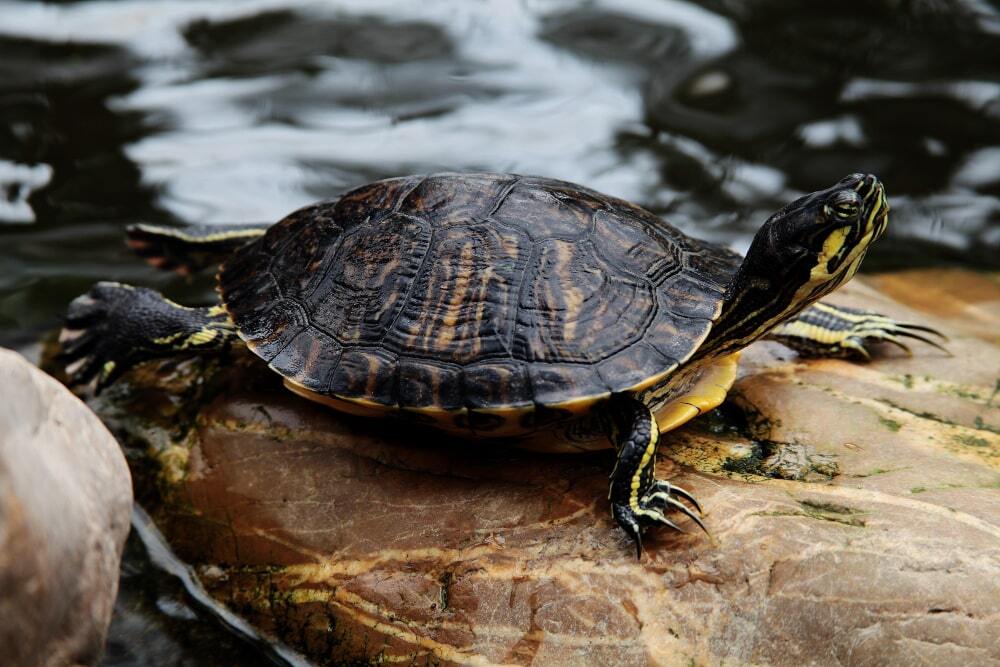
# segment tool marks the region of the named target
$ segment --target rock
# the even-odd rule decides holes
[[[151,510],[177,551],[197,568],[211,593],[256,624],[324,664],[349,659],[445,664],[627,665],[656,664],[1000,664],[1000,360],[1000,347],[984,332],[1000,330],[997,294],[969,305],[964,286],[950,294],[934,280],[942,295],[912,310],[855,281],[832,301],[871,308],[901,319],[940,327],[951,336],[952,357],[918,343],[911,358],[889,348],[870,365],[831,360],[805,361],[775,343],[757,343],[745,352],[742,374],[725,407],[664,438],[657,472],[700,498],[711,534],[649,533],[641,561],[610,518],[605,494],[612,453],[560,457],[449,440],[433,433],[337,415],[290,395],[247,353],[223,362],[187,362],[138,370],[96,404],[102,415],[140,450],[150,452]],[[906,293],[903,278],[875,279]]]
[[[130,473],[117,443],[100,421],[70,392],[15,353],[0,349],[0,654],[4,665],[32,667],[95,664],[100,658],[117,591],[120,556],[129,528],[132,498]]]

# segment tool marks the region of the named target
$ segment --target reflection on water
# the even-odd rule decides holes
[[[827,186],[850,171],[875,171],[888,185],[894,212],[889,236],[869,255],[868,270],[946,262],[997,268],[1000,264],[1000,22],[996,8],[976,0],[702,0],[598,0],[390,1],[185,0],[0,4],[0,344],[25,349],[56,321],[70,298],[106,278],[166,288],[174,298],[203,299],[211,288],[207,280],[188,283],[156,273],[127,255],[120,241],[122,226],[136,220],[179,222],[250,222],[275,220],[300,205],[382,176],[441,170],[515,171],[571,180],[639,202],[695,235],[742,247],[767,215],[799,193]]]

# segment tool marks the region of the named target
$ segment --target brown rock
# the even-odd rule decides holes
[[[909,309],[856,282],[834,300],[941,327],[951,337],[952,358],[923,345],[909,358],[889,349],[873,364],[803,360],[774,343],[751,346],[729,407],[664,438],[658,472],[700,498],[711,534],[649,533],[640,562],[609,516],[605,493],[612,455],[548,456],[472,443],[445,442],[441,436],[336,415],[287,394],[261,364],[246,358],[220,372],[203,374],[197,364],[183,364],[167,379],[148,369],[101,406],[102,413],[155,455],[162,498],[154,514],[179,553],[198,566],[211,593],[256,623],[322,662],[359,657],[416,663],[576,665],[707,664],[1000,664],[1000,350],[983,330],[1000,330],[1000,298],[979,300],[974,323],[969,321],[962,287],[937,299],[945,316]]]
[[[91,411],[62,386],[14,353],[0,348],[0,654],[2,665],[33,667],[95,664],[100,657],[117,590],[120,556],[129,527],[132,498],[130,473],[116,441]]]

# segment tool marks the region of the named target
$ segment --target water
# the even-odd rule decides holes
[[[851,171],[873,171],[886,182],[894,211],[889,235],[868,256],[866,271],[943,264],[998,269],[1000,259],[1000,9],[977,0],[639,1],[498,0],[289,2],[285,0],[104,1],[49,4],[0,2],[0,344],[34,354],[39,337],[54,327],[68,300],[102,278],[160,287],[178,300],[204,300],[211,293],[208,279],[188,281],[155,272],[129,256],[120,240],[128,222],[251,222],[275,220],[299,206],[379,177],[439,170],[512,171],[567,179],[641,203],[691,233],[742,249],[768,214],[802,192],[824,187]],[[177,595],[157,593],[157,570],[135,543],[129,549],[108,664],[209,664],[221,630]],[[154,649],[159,645],[184,646],[184,659],[171,662]],[[138,653],[113,653],[132,639]]]

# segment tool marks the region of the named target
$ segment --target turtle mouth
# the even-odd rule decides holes
[[[889,205],[885,195],[885,189],[882,183],[874,175],[868,174],[866,175],[857,175],[859,179],[854,189],[862,196],[862,202],[860,224],[860,237],[869,236],[869,243],[877,240],[883,235],[887,227],[888,219]]]

